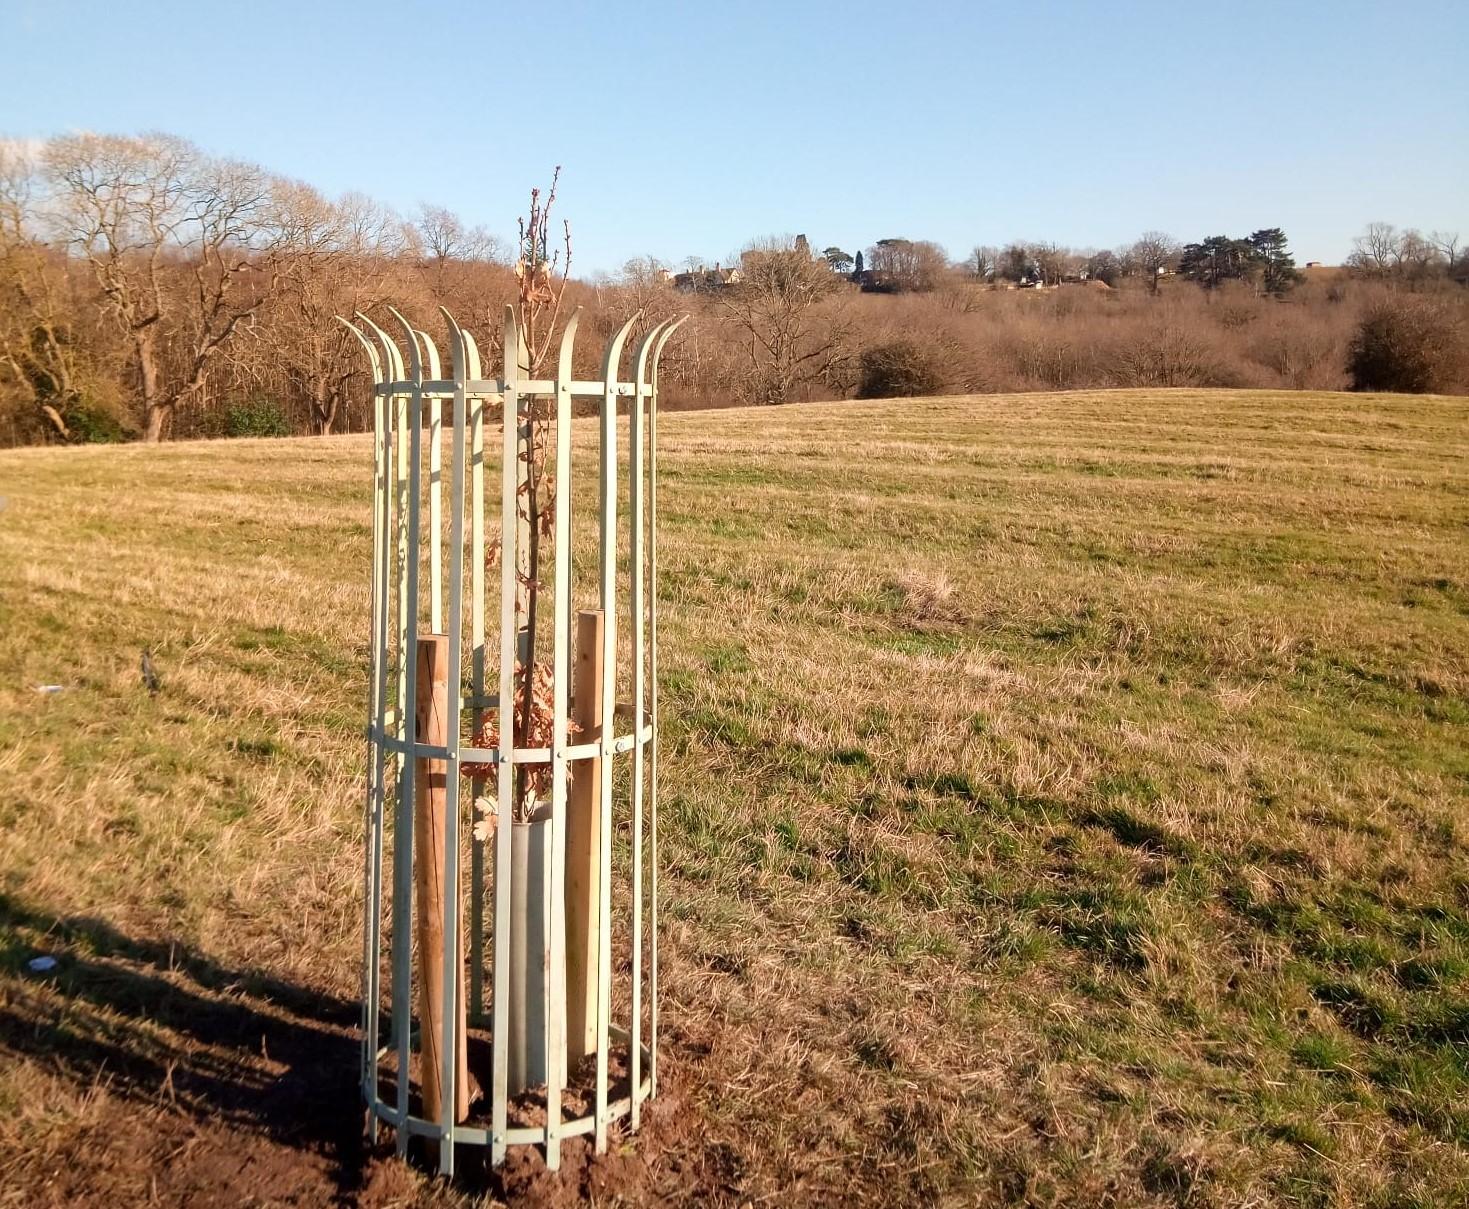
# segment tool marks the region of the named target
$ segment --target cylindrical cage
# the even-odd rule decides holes
[[[486,379],[475,339],[447,313],[451,375],[445,378],[435,342],[393,310],[405,347],[362,314],[346,324],[366,349],[375,384],[371,669],[366,851],[362,1085],[374,1137],[380,1120],[394,1127],[400,1154],[415,1133],[437,1144],[440,1171],[452,1175],[455,1143],[488,1146],[497,1165],[511,1145],[540,1144],[554,1170],[564,1137],[589,1133],[601,1153],[614,1120],[634,1129],[658,1079],[656,448],[658,360],[679,319],[646,327],[631,353],[630,380],[618,379],[624,348],[641,317],[632,317],[607,343],[600,380],[576,380],[572,361],[578,314],[565,323],[552,378],[534,378],[514,308],[506,308],[502,375]],[[597,401],[596,490],[580,492],[573,472],[572,409],[576,398]]]

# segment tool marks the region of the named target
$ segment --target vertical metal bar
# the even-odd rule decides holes
[[[397,585],[395,681],[397,689],[397,738],[401,739],[402,720],[409,707],[407,669],[414,659],[409,649],[408,580],[408,537],[409,445],[408,394],[398,389],[389,391],[389,400],[393,408],[392,424],[395,435],[395,474],[394,509],[397,515],[395,576]],[[385,374],[392,383],[402,383],[407,375],[400,351],[386,332],[360,312],[356,312],[357,318],[375,333],[383,349]],[[401,751],[396,754],[396,772],[400,779],[407,756]]]
[[[507,1122],[509,983],[509,923],[513,812],[512,756],[514,735],[513,675],[517,651],[516,601],[516,572],[518,396],[517,348],[519,343],[513,308],[507,305],[505,319],[501,484],[501,617],[498,722],[497,806],[493,970],[493,1059],[491,1163],[497,1166],[505,1159]]]
[[[600,885],[597,1028],[597,1062],[595,1104],[595,1152],[604,1154],[607,1148],[611,957],[611,877],[613,752],[617,671],[616,557],[617,467],[616,405],[618,390],[617,377],[623,345],[637,314],[614,335],[607,348],[603,368],[603,396],[600,419],[600,605],[604,614],[603,649],[603,726],[600,773]]]
[[[556,1170],[560,1165],[561,1099],[566,1077],[565,1005],[566,995],[565,854],[566,845],[568,709],[570,690],[568,639],[570,620],[570,518],[572,505],[570,472],[571,398],[573,347],[581,311],[579,307],[567,321],[560,341],[555,389],[554,594],[553,617],[553,723],[551,761],[552,793],[552,828],[549,887],[550,925],[550,955],[547,984],[547,1119],[546,1158],[548,1169]]]
[[[474,720],[475,736],[481,735],[487,713],[485,699],[487,690],[485,612],[486,598],[485,455],[485,426],[486,396],[475,394],[472,406],[471,546],[472,572],[472,690],[476,699]],[[475,1017],[482,1022],[484,1015],[484,946],[485,846],[477,827],[472,836],[471,882],[473,895],[471,930],[472,967],[471,1002]],[[482,377],[479,353],[472,336],[466,332],[464,338],[467,357],[467,370],[476,381]]]
[[[430,628],[433,633],[443,633],[443,608],[442,544],[443,538],[442,505],[442,423],[443,400],[437,397],[429,398],[419,392],[420,405],[429,411],[429,500]],[[436,380],[442,376],[437,348],[426,333],[414,329],[396,308],[388,307],[389,311],[405,330],[412,363],[418,367],[417,377],[421,382],[426,367],[428,378]]]
[[[475,737],[481,734],[485,719],[486,664],[484,608],[486,560],[484,476],[485,447],[484,442],[485,397],[477,393],[469,399],[470,410],[471,608],[471,691],[475,700],[472,724]],[[476,832],[471,838],[470,1011],[478,1021],[484,1014],[483,969],[484,886],[484,844]],[[461,329],[445,311],[456,334],[463,359],[465,376],[475,381],[481,378],[480,357],[472,335]]]
[[[398,1130],[398,1150],[406,1152],[411,1065],[411,964],[413,817],[416,761],[409,756],[400,758],[394,849],[394,1016],[398,1045],[397,1106],[403,1125]],[[404,667],[399,694],[404,703],[399,729],[410,752],[416,737],[416,721],[412,704],[416,698],[416,659],[409,651],[409,634],[417,625],[418,591],[419,505],[421,470],[421,396],[418,352],[410,330],[408,334],[411,368],[408,394],[399,394],[400,421],[406,412],[408,434],[407,481],[400,511],[400,596],[401,602],[399,664]],[[396,345],[389,341],[395,374],[402,380],[402,359]],[[405,487],[400,467],[399,484]]]
[[[643,720],[645,703],[644,664],[644,547],[643,543],[644,505],[643,493],[644,392],[648,350],[665,323],[659,323],[644,334],[635,351],[634,391],[629,412],[629,617],[631,628],[631,664],[633,707],[633,769],[631,783],[632,814],[630,967],[631,973],[629,1035],[630,1128],[637,1130],[641,1121],[642,962],[644,757]]]
[[[454,1170],[453,1132],[460,1092],[456,1087],[460,1049],[459,1029],[462,1007],[459,1003],[463,961],[460,918],[459,813],[460,773],[464,555],[465,452],[466,393],[462,377],[455,384],[451,430],[452,449],[451,466],[450,579],[448,628],[447,775],[444,828],[444,922],[443,1003],[442,1076],[440,1173],[450,1177]],[[443,409],[435,400],[436,415]]]
[[[658,991],[658,931],[659,872],[658,849],[659,729],[658,715],[659,695],[657,625],[658,606],[657,449],[657,413],[659,361],[665,344],[687,317],[683,316],[665,329],[654,348],[651,365],[648,423],[649,633],[650,720],[653,728],[649,778],[650,912],[649,995],[650,999],[649,1052],[649,1095],[657,1095],[659,1002]]]
[[[409,484],[406,517],[408,551],[404,646],[406,668],[404,738],[410,754],[417,739],[417,666],[415,638],[419,626],[422,474],[422,432],[423,410],[417,349],[410,330],[408,334],[411,390],[408,401],[409,437]],[[413,828],[418,760],[409,754],[405,761],[402,777],[401,809],[404,856],[400,866],[405,923],[403,985],[408,1002],[405,1006],[405,1023],[411,1016],[411,947],[413,900]],[[399,1102],[405,1119],[408,1111],[408,1087],[410,1076],[410,1029],[405,1027],[400,1042],[400,1073]]]
[[[442,400],[434,398],[425,400],[424,406],[430,410],[430,467],[429,526],[431,535],[429,552],[430,562],[430,630],[435,633],[443,633],[442,500]]]
[[[406,1115],[411,1045],[411,872],[412,796],[405,797],[404,770],[412,762],[401,748],[395,754],[393,844],[393,892],[391,948],[393,1037],[398,1051],[397,1104],[400,1120]],[[409,406],[407,396],[399,391],[393,398],[395,483],[394,487],[396,608],[395,620],[397,707],[393,730],[395,738],[401,741],[407,736],[409,665],[408,563],[410,558],[408,530],[410,462],[409,457]],[[406,1154],[407,1126],[399,1128],[396,1143],[400,1156]],[[397,366],[396,377],[402,379],[402,366]]]
[[[337,316],[368,353],[373,382],[373,538],[370,589],[370,676],[368,778],[364,838],[364,959],[362,975],[362,1010],[360,1015],[363,1040],[360,1083],[364,1096],[370,1096],[368,1085],[369,1066],[367,1036],[369,1030],[370,976],[372,945],[371,859],[375,796],[377,787],[373,754],[378,747],[371,729],[376,724],[379,705],[377,670],[381,662],[378,644],[378,623],[382,602],[379,590],[379,573],[381,562],[381,521],[380,504],[383,485],[383,399],[377,388],[381,385],[380,363],[370,343],[354,326]]]
[[[364,942],[366,967],[364,972],[363,1093],[368,1106],[375,1106],[379,1095],[378,1056],[381,1021],[382,866],[386,760],[383,739],[385,719],[379,693],[371,711],[373,736],[370,756],[372,763],[368,827],[366,842],[367,883],[364,891],[367,932]],[[373,671],[375,687],[380,683],[380,669],[387,655],[379,643],[381,628],[375,618],[373,640],[378,650]],[[369,1112],[368,1139],[376,1144],[379,1125],[375,1112]]]
[[[643,414],[643,359],[647,345],[647,335],[638,350],[634,395],[630,401],[629,428],[629,607],[632,636],[630,652],[633,687],[633,767],[631,785],[633,835],[631,847],[630,1010],[628,1031],[629,1069],[630,1128],[635,1131],[640,1124],[642,970],[641,955],[642,933],[642,827],[644,754],[641,734],[644,704],[642,584],[643,566],[642,527],[643,523],[642,468]]]
[[[386,602],[383,577],[386,561],[384,537],[388,433],[384,417],[389,414],[382,389],[381,362],[371,342],[356,327],[338,315],[338,320],[350,331],[368,355],[373,385],[373,540],[370,597],[370,679],[368,781],[364,836],[364,955],[362,979],[362,1040],[360,1087],[368,1107],[368,1139],[375,1145],[379,1120],[372,1109],[377,1097],[377,1043],[380,1009],[378,1001],[381,891],[382,799],[384,770],[384,748],[382,740],[384,686],[382,679],[384,660],[382,633]]]
[[[412,798],[404,799],[405,754],[400,750],[396,755],[393,858],[394,893],[391,924],[390,951],[393,1043],[398,1055],[396,1106],[402,1121],[407,1114],[411,1043],[411,868]],[[405,734],[407,678],[405,667],[408,617],[408,535],[407,524],[410,468],[408,453],[408,398],[402,388],[405,372],[400,351],[387,333],[358,311],[356,318],[374,333],[382,348],[384,371],[390,385],[385,405],[392,411],[394,491],[391,512],[396,514],[396,526],[390,524],[390,541],[396,538],[395,576],[397,584],[396,632],[397,646],[396,663],[397,707],[393,737],[401,740]],[[398,1126],[394,1145],[400,1157],[406,1154],[408,1132],[405,1125]]]
[[[377,477],[375,492],[375,516],[372,722],[374,729],[368,865],[367,903],[368,921],[366,986],[367,1022],[364,1039],[369,1104],[375,1104],[378,1098],[378,1061],[381,1009],[381,943],[386,754],[385,748],[387,677],[389,561],[392,518],[390,508],[389,477],[391,470],[392,412],[387,395],[375,394],[375,413]],[[375,1143],[378,1127],[376,1112],[370,1117],[369,1136]]]

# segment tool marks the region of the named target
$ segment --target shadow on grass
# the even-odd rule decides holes
[[[268,1141],[275,1178],[289,1182],[306,1174],[289,1170],[292,1152],[309,1161],[311,1181],[325,1180],[337,1197],[350,1196],[362,1179],[367,1156],[358,1088],[357,1005],[256,971],[230,969],[185,943],[131,938],[103,920],[85,916],[56,917],[0,893],[0,1060],[28,1057],[84,1091],[102,1083],[114,1097],[159,1108],[197,1128],[220,1129]],[[46,973],[31,972],[27,960],[39,953],[53,953],[58,964]]]
[[[648,1164],[621,1145],[616,1125],[610,1154],[594,1157],[586,1135],[565,1140],[560,1172],[547,1174],[539,1149],[519,1148],[499,1169],[488,1169],[486,1148],[464,1147],[458,1157],[459,1188],[420,1188],[409,1167],[391,1160],[391,1134],[369,1148],[359,1087],[359,1005],[255,970],[231,969],[184,942],[133,938],[97,917],[52,915],[0,892],[0,1076],[24,1060],[60,1077],[82,1099],[101,1087],[108,1093],[78,1129],[10,1166],[0,1157],[9,1188],[37,1194],[36,1205],[249,1204],[354,1207],[466,1203],[461,1194],[566,1205],[604,1197],[643,1204],[651,1194]],[[645,1114],[639,1150],[656,1154],[687,1133],[688,1109],[673,1079]],[[576,1087],[588,1112],[592,1069],[584,1063]],[[39,1135],[56,1119],[49,1103],[29,1125]],[[36,973],[27,965],[37,954],[54,956],[55,967]],[[612,1096],[626,1093],[626,1074],[613,1066]],[[409,1156],[422,1168],[429,1156],[416,1139]],[[0,1104],[16,1090],[0,1078]],[[681,1179],[692,1169],[684,1156]]]

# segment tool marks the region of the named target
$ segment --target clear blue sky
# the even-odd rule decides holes
[[[756,235],[799,232],[853,251],[887,235],[935,239],[954,253],[1016,237],[1109,247],[1154,227],[1186,239],[1284,226],[1299,260],[1339,261],[1368,220],[1469,232],[1469,1],[1284,0],[1278,3],[976,2],[802,3],[457,3],[152,3],[147,0],[0,0],[0,134],[29,138],[78,129],[112,132],[165,130],[313,183],[329,193],[359,190],[406,211],[431,200],[508,236],[528,188],[563,163],[562,213],[573,221],[577,273],[613,270],[632,255],[723,257]]]

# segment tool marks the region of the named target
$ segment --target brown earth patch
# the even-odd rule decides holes
[[[179,941],[132,939],[98,918],[52,917],[0,896],[0,924],[59,960],[49,973],[0,975],[0,1057],[25,1067],[37,1100],[75,1100],[82,1108],[63,1129],[8,1139],[0,1165],[0,1186],[25,1190],[25,1205],[329,1206],[387,1209],[391,1206],[461,1205],[487,1194],[492,1202],[551,1207],[587,1202],[652,1204],[719,1203],[718,1193],[700,1178],[698,1131],[689,1126],[689,1106],[676,1081],[661,1087],[659,1099],[648,1103],[635,1141],[614,1124],[607,1155],[594,1155],[590,1139],[578,1136],[563,1143],[561,1170],[549,1172],[538,1147],[514,1147],[501,1169],[491,1172],[473,1147],[460,1149],[460,1177],[453,1185],[437,1180],[416,1145],[407,1164],[394,1157],[391,1130],[383,1130],[377,1147],[367,1146],[358,1090],[357,1004],[287,983],[259,971],[230,970]],[[583,1063],[566,1092],[567,1116],[590,1111],[595,1063]],[[511,1111],[516,1125],[544,1118],[544,1089],[531,1089]],[[610,1070],[612,1098],[627,1093],[626,1055],[616,1053]]]

